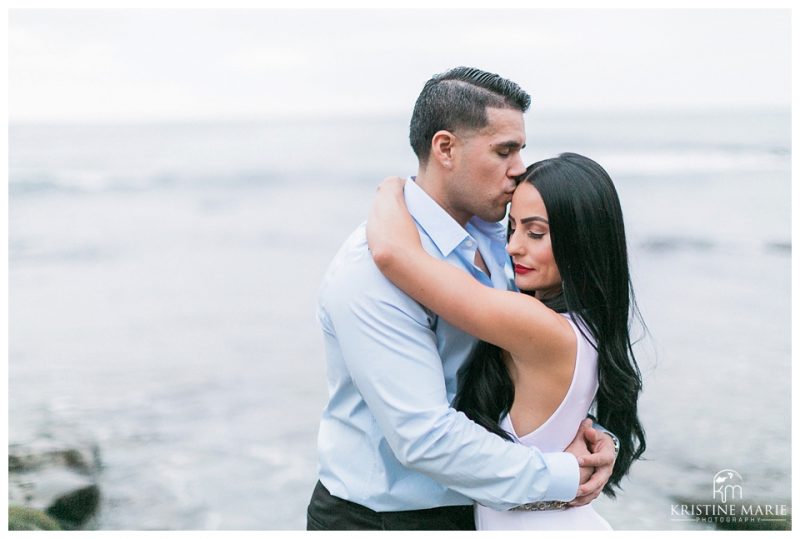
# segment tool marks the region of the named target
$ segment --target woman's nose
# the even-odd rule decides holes
[[[518,253],[519,249],[519,243],[516,239],[516,233],[512,232],[509,238],[506,246],[506,250],[509,255],[513,255]]]

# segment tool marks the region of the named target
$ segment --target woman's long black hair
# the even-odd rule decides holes
[[[630,335],[630,321],[634,316],[641,320],[630,281],[625,233],[621,208],[614,185],[605,170],[594,161],[575,153],[564,153],[557,157],[531,164],[518,182],[529,181],[539,192],[547,210],[553,254],[563,282],[563,294],[544,304],[559,312],[567,312],[583,321],[597,347],[599,386],[595,402],[597,422],[619,437],[620,448],[611,477],[603,490],[613,498],[614,490],[633,462],[641,456],[646,447],[644,431],[637,415],[637,401],[642,388],[641,375],[634,356]],[[472,356],[459,373],[459,387],[454,406],[486,429],[507,439],[511,438],[498,425],[499,419],[509,412],[514,398],[514,388],[500,350],[490,343],[480,342]]]

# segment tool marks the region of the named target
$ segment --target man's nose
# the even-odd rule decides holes
[[[525,166],[520,153],[516,152],[511,165],[508,171],[508,176],[513,178],[522,175],[526,170]]]

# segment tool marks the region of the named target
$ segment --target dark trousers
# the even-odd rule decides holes
[[[473,506],[455,506],[405,511],[377,512],[363,506],[332,495],[322,483],[318,481],[311,498],[307,512],[307,530],[475,530]]]

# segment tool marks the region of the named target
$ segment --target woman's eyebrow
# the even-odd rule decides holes
[[[526,223],[537,221],[542,222],[549,225],[549,223],[545,218],[538,216],[532,216],[534,217],[530,217],[522,218],[520,221],[521,224],[528,224]]]

